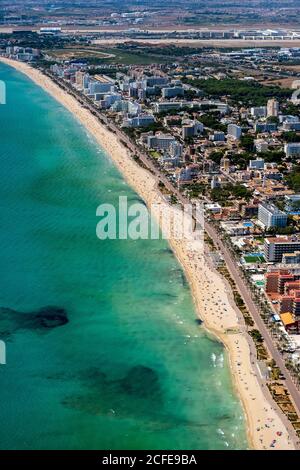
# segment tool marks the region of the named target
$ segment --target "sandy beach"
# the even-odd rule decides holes
[[[183,267],[192,289],[193,296],[199,317],[203,320],[206,328],[222,341],[227,350],[231,367],[234,385],[243,405],[247,419],[249,447],[257,449],[295,449],[295,444],[289,423],[270,396],[266,386],[262,382],[256,359],[255,351],[247,333],[240,313],[234,303],[231,291],[227,283],[214,268],[205,252],[202,242],[195,240],[178,240],[171,238],[169,242]],[[88,110],[84,108],[72,97],[39,71],[26,64],[2,58],[0,60],[24,73],[56,99],[60,103],[67,108],[94,137],[108,154],[122,173],[128,182],[145,201],[149,207],[156,202],[159,211],[168,214],[171,210],[176,220],[177,209],[169,205],[158,190],[155,178],[146,170],[140,167],[130,156],[127,149],[120,143],[115,135],[104,127]],[[9,100],[9,84],[7,84],[7,92]],[[271,443],[276,440],[274,447],[270,448]]]

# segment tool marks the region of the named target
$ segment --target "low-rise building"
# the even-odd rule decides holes
[[[181,87],[178,86],[174,87],[170,87],[162,88],[162,96],[164,99],[167,98],[171,98],[184,95],[184,89]]]
[[[209,135],[209,140],[215,142],[224,142],[225,140],[225,136],[224,132],[220,131],[214,131],[214,133]]]
[[[284,150],[287,157],[299,157],[300,155],[300,143],[288,143],[284,145]]]
[[[257,118],[265,118],[267,115],[267,108],[266,106],[262,106],[260,107],[252,107],[250,110],[251,115]]]
[[[256,160],[250,160],[249,163],[249,170],[264,170],[265,160],[261,158],[257,158]]]
[[[269,133],[274,132],[277,130],[278,126],[276,123],[266,122],[256,122],[255,125],[255,132],[262,133]]]
[[[300,251],[296,251],[292,253],[287,253],[283,254],[282,259],[282,264],[285,265],[300,265]]]
[[[255,148],[258,153],[264,153],[268,151],[269,145],[267,141],[260,139],[258,139],[254,141]]]

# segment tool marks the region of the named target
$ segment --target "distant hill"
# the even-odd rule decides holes
[[[199,26],[221,26],[237,25],[249,26],[253,28],[264,25],[270,27],[284,25],[298,25],[300,16],[300,0],[245,0],[150,0],[50,0],[1,0],[0,13],[0,22],[6,24],[19,22],[21,24],[40,24],[46,20],[65,25],[69,20],[73,24],[91,26],[96,25],[108,27],[152,27],[156,28],[163,27],[175,28],[184,25],[188,27]]]

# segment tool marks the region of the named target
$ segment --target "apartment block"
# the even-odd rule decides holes
[[[266,238],[264,242],[264,252],[265,258],[267,262],[281,263],[283,259],[284,254],[291,254],[300,251],[300,240],[295,240],[290,237],[275,237],[271,238]]]

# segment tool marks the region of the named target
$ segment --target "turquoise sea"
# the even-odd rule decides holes
[[[139,197],[130,189],[109,159],[71,114],[23,75],[1,64],[0,79],[5,81],[7,89],[7,105],[0,105],[0,224],[0,339],[5,340],[7,349],[7,365],[0,365],[0,449],[247,449],[244,415],[232,385],[227,357],[224,348],[198,324],[190,290],[182,270],[165,240],[116,240],[100,241],[96,236],[96,207],[103,202],[117,204],[119,195],[127,195],[130,201],[139,201]]]

